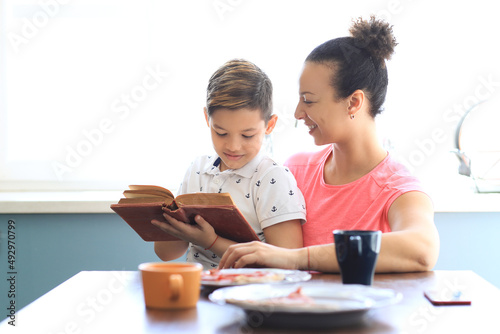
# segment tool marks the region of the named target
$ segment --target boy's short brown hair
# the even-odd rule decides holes
[[[272,115],[272,83],[266,74],[258,67],[254,64],[248,61],[239,59],[235,59],[227,62],[216,71],[210,79],[207,89],[207,111],[209,118],[218,109],[224,108],[231,109],[239,109],[243,108],[260,109],[263,118],[266,123],[269,121]]]

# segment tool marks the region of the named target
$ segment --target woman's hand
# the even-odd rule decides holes
[[[213,228],[208,222],[198,215],[195,218],[196,225],[192,225],[177,220],[164,213],[163,215],[167,222],[161,222],[157,220],[152,220],[151,223],[167,233],[168,233],[180,239],[197,245],[204,248],[209,248],[213,242],[218,237]]]
[[[297,249],[288,249],[275,246],[261,242],[253,241],[254,242],[235,244],[230,246],[224,254],[219,264],[219,269],[232,268],[240,268],[248,266],[257,267],[255,266],[288,269],[299,269],[301,266],[301,261],[304,256],[307,260],[307,251],[305,248]]]

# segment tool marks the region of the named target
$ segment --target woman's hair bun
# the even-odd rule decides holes
[[[364,20],[360,18],[353,22],[353,24],[349,31],[354,39],[357,46],[366,50],[370,55],[383,63],[384,60],[389,60],[394,52],[394,49],[397,44],[396,40],[393,34],[392,27],[386,21],[378,20],[372,15],[369,20]]]

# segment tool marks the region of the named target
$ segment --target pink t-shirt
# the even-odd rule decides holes
[[[368,174],[353,182],[343,185],[329,185],[324,182],[323,174],[325,162],[332,151],[332,145],[317,152],[299,153],[289,158],[285,164],[292,171],[303,194],[306,202],[307,216],[307,222],[302,226],[303,232],[304,246],[332,243],[333,239],[332,231],[336,229],[357,230],[379,230],[383,232],[389,232],[388,213],[390,206],[397,197],[409,191],[423,191],[420,183],[403,165],[393,160],[389,155]]]

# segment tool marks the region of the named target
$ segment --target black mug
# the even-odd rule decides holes
[[[375,267],[380,249],[382,231],[348,230],[334,230],[333,233],[337,258],[342,278],[343,284],[355,284],[372,285]]]

